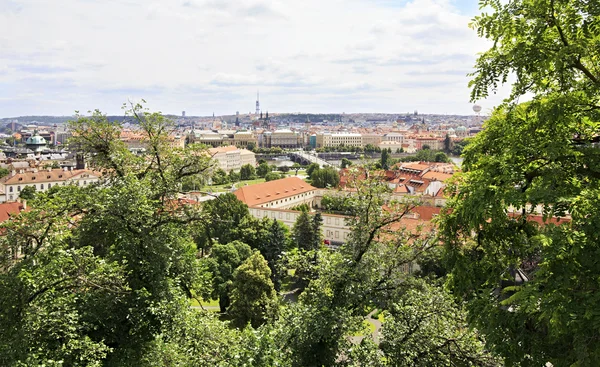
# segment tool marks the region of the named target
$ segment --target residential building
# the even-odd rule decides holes
[[[344,146],[351,146],[362,147],[363,143],[361,134],[355,133],[323,133],[321,134],[317,134],[316,139],[316,147],[318,148],[335,147],[343,145]]]
[[[290,177],[282,179],[271,181],[260,184],[244,186],[235,191],[234,193],[238,199],[245,203],[250,207],[258,207],[287,209],[296,207],[302,204],[306,204],[312,207],[315,205],[315,194],[318,189],[314,187],[297,177]]]
[[[48,169],[46,170],[35,170],[31,172],[26,172],[22,170],[18,173],[13,170],[10,175],[6,176],[0,180],[0,190],[4,191],[6,197],[5,200],[9,202],[16,201],[19,197],[20,192],[27,186],[34,186],[37,192],[42,192],[46,191],[52,187],[57,185],[64,186],[70,184],[81,186],[87,186],[100,180],[101,176],[99,172],[83,169],[74,170],[60,169]]]
[[[235,146],[229,146],[214,148],[210,148],[208,151],[211,156],[217,163],[219,167],[227,172],[232,170],[236,171],[240,170],[241,166],[247,164],[256,165],[256,159],[254,153],[245,149],[241,149]]]

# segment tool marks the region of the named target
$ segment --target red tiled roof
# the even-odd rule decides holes
[[[40,170],[37,172],[25,172],[6,176],[0,179],[0,183],[6,185],[19,184],[28,184],[41,182],[41,183],[45,182],[64,181],[80,175],[80,174],[87,173],[95,176],[100,177],[101,173],[90,170],[79,170],[65,171],[61,169],[52,169],[51,171],[47,170]]]
[[[256,206],[276,200],[283,199],[303,193],[315,190],[316,188],[297,177],[289,177],[283,179],[271,181],[259,184],[247,186],[243,186],[234,192],[237,198],[249,206]]]
[[[0,204],[0,222],[3,222],[9,219],[11,215],[15,215],[21,212],[25,207],[22,203],[18,202],[8,202]]]

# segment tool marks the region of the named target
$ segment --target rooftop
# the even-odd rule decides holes
[[[244,186],[234,192],[237,198],[249,206],[256,206],[276,200],[283,199],[296,195],[316,190],[316,188],[297,177],[289,177],[283,179],[271,181],[259,184],[247,186]]]

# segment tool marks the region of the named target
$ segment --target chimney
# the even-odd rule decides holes
[[[11,172],[11,177],[16,175],[16,171],[14,168]]]
[[[22,208],[23,211],[27,209],[27,200],[21,200]]]
[[[68,171],[68,167],[64,166],[66,167],[63,167],[63,171],[66,171],[64,172]]]

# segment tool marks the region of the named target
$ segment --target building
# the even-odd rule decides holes
[[[257,147],[258,141],[258,140],[252,131],[237,131],[233,136],[233,144],[238,147],[243,148],[244,148],[248,147],[248,145],[252,144]]]
[[[36,130],[33,135],[27,138],[25,143],[27,148],[31,150],[37,155],[38,155],[43,151],[47,149],[47,142],[45,138],[39,135],[38,131]]]
[[[363,145],[362,135],[357,133],[323,133],[321,134],[317,134],[316,139],[316,147],[318,148],[335,147],[343,145],[344,146],[349,146],[362,147]]]
[[[315,206],[315,199],[317,188],[314,187],[297,177],[289,177],[283,179],[271,181],[256,185],[244,186],[234,192],[237,198],[250,207],[259,207],[285,209],[293,208],[305,203],[311,207]]]
[[[382,141],[382,136],[378,134],[362,134],[362,146],[373,145],[371,146],[377,147]]]
[[[212,148],[208,150],[211,156],[217,163],[219,167],[227,172],[232,170],[237,171],[245,164],[256,165],[256,159],[254,153],[245,149],[241,149],[235,146],[226,146],[224,147]]]
[[[60,169],[49,169],[45,170],[35,170],[31,172],[26,172],[22,170],[18,173],[13,170],[11,173],[0,180],[0,187],[4,192],[6,196],[5,200],[9,202],[16,201],[19,197],[21,190],[28,186],[33,186],[39,192],[44,192],[56,185],[64,186],[70,184],[81,186],[87,186],[100,180],[101,176],[99,172],[83,169],[74,170]]]
[[[295,148],[299,147],[298,136],[296,133],[288,129],[282,129],[280,130],[276,130],[271,133],[270,143],[270,147],[291,148]]]

